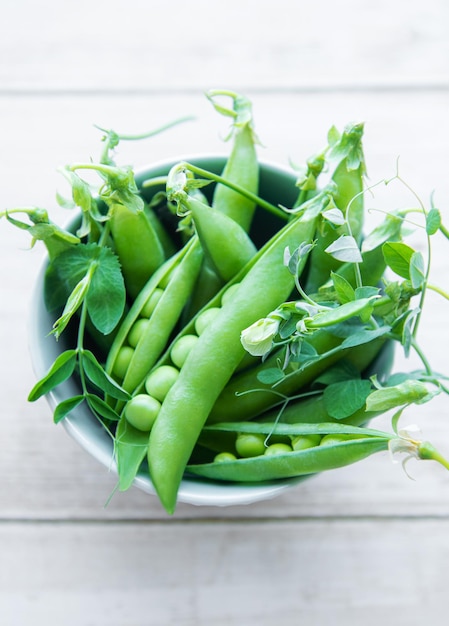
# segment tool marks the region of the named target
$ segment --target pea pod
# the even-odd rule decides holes
[[[147,374],[162,353],[188,299],[199,271],[202,259],[202,250],[198,239],[194,236],[178,254],[168,260],[153,276],[139,295],[119,330],[115,341],[107,359],[106,369],[109,373],[113,373],[116,365],[120,350],[126,344],[126,340],[133,327],[139,321],[139,316],[152,295],[162,284],[164,289],[134,350],[122,382],[123,387],[132,393],[141,385]]]
[[[232,131],[233,141],[231,152],[222,173],[223,178],[239,185],[252,193],[257,194],[259,182],[259,166],[255,146],[256,140],[253,128],[253,123],[250,100],[233,92],[220,90],[212,90],[206,94],[218,112],[233,118],[233,127]],[[250,227],[256,206],[254,202],[244,197],[237,192],[222,184],[218,184],[215,188],[213,197],[212,206],[230,217],[248,232]],[[233,101],[233,109],[228,109],[219,105],[214,99],[218,96],[230,96]]]
[[[314,235],[319,208],[315,207],[286,225],[252,260],[250,268],[240,281],[232,298],[223,305],[221,311],[201,336],[185,362],[175,383],[167,394],[155,423],[150,434],[148,456],[150,476],[162,503],[168,512],[173,512],[176,506],[177,492],[187,463],[203,426],[218,396],[243,357],[244,351],[240,341],[240,334],[243,329],[272,310],[287,298],[294,286],[294,278],[283,264],[284,249],[288,246],[292,247],[303,241],[311,241]]]
[[[365,170],[362,147],[363,124],[355,124],[347,127],[338,142],[332,147],[331,152],[338,159],[338,163],[331,178],[335,184],[334,200],[335,204],[342,212],[350,227],[350,233],[359,243],[362,234],[364,210],[363,193],[363,178]],[[322,219],[316,244],[310,256],[310,266],[305,287],[306,293],[316,293],[322,285],[328,281],[331,272],[336,272],[341,263],[325,251],[341,234],[348,234],[347,226],[336,228],[323,218]]]
[[[247,458],[200,464],[187,465],[187,472],[211,479],[236,482],[257,482],[305,476],[346,466],[364,459],[377,452],[388,449],[389,442],[395,436],[380,431],[331,423],[309,424],[239,423],[228,425],[217,425],[217,429],[245,432],[258,432],[268,435],[274,432],[294,436],[315,434],[326,435],[331,433],[346,436],[332,444],[318,445],[297,451],[291,451],[274,455],[263,455]]]
[[[215,208],[207,205],[196,198],[186,194],[182,194],[179,201],[183,208],[191,213],[195,224],[195,228],[205,254],[223,281],[227,282],[236,275],[257,252],[256,247],[241,226],[234,220]]]
[[[157,268],[164,262],[165,258],[163,247],[156,231],[144,211],[140,210],[135,212],[122,204],[115,203],[110,208],[110,217],[109,222],[115,249],[120,261],[127,291],[131,298],[135,298]]]
[[[273,387],[272,383],[264,383],[259,380],[260,374],[270,368],[277,368],[281,355],[276,352],[258,365],[248,369],[240,374],[232,377],[217,399],[209,415],[208,422],[213,423],[233,419],[237,420],[250,419],[279,404],[281,398],[290,397],[297,394],[311,383],[324,371],[332,365],[343,359],[352,363],[359,371],[363,371],[373,360],[378,354],[385,342],[385,338],[381,337],[360,346],[346,349],[340,347],[344,339],[323,328],[311,335],[309,342],[320,357],[311,359],[293,369],[288,370],[284,379],[279,382]]]

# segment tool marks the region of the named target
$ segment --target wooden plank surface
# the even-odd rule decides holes
[[[449,482],[445,470],[431,464],[409,464],[412,481],[382,453],[354,467],[314,477],[274,500],[245,506],[223,508],[180,505],[173,520],[167,517],[155,498],[134,489],[109,499],[116,478],[81,449],[60,426],[54,426],[45,400],[30,405],[25,399],[34,380],[28,352],[27,328],[31,295],[43,253],[39,247],[27,252],[28,236],[0,224],[0,390],[1,394],[0,517],[0,624],[7,626],[76,625],[165,626],[284,625],[408,623],[437,620],[445,603],[448,558]],[[388,2],[294,3],[239,0],[213,11],[213,3],[171,3],[159,6],[133,0],[129,2],[79,2],[75,5],[46,1],[6,0],[0,8],[0,18],[5,27],[0,43],[0,209],[33,205],[48,207],[57,221],[66,215],[54,203],[55,190],[66,191],[57,166],[99,155],[99,134],[93,124],[131,133],[150,129],[187,113],[198,118],[147,142],[120,145],[119,160],[139,167],[167,157],[223,151],[227,123],[217,117],[201,92],[211,87],[239,88],[253,99],[261,158],[288,166],[289,159],[299,163],[323,147],[330,125],[365,120],[365,148],[371,183],[394,176],[398,156],[401,175],[427,203],[432,190],[445,219],[449,223],[447,161],[449,90],[449,5],[443,0]],[[448,332],[443,301],[431,294],[422,339],[436,370],[447,370]],[[437,398],[426,411],[412,407],[406,416],[449,455],[446,399]],[[386,210],[415,202],[402,184],[377,187],[371,205]],[[433,283],[447,284],[449,261],[443,240],[435,240]],[[387,416],[375,425],[389,427]]]

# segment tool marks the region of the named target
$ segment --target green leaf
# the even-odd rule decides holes
[[[367,411],[385,411],[405,405],[413,403],[421,403],[430,400],[435,394],[429,391],[427,387],[423,382],[416,380],[408,380],[393,387],[384,387],[373,391],[367,398]]]
[[[387,242],[382,247],[384,258],[387,265],[397,274],[403,278],[408,279],[410,278],[410,261],[415,251],[409,246],[401,242]]]
[[[49,392],[63,382],[72,376],[75,369],[77,358],[77,350],[71,349],[65,351],[57,357],[47,374],[35,385],[29,394],[28,401],[33,402]]]
[[[331,255],[335,259],[342,262],[359,263],[363,261],[360,250],[354,237],[347,235],[342,235],[324,250],[325,252]]]
[[[118,258],[109,248],[102,248],[98,258],[98,265],[92,279],[91,284],[86,301],[88,312],[94,326],[101,332],[106,335],[110,333],[116,326],[120,320],[124,311],[126,300],[126,294],[125,285]]]
[[[120,416],[102,399],[98,396],[94,394],[86,394],[86,399],[90,408],[97,414],[101,417],[108,421],[114,422],[119,420]]]
[[[326,409],[330,416],[338,420],[347,418],[365,405],[366,399],[370,393],[371,389],[371,384],[369,380],[361,379],[357,378],[332,384],[325,388],[323,394],[323,398]]]
[[[346,220],[344,215],[342,211],[337,207],[332,208],[322,212],[322,217],[332,224],[336,226],[340,226],[345,224]]]
[[[119,481],[119,490],[124,491],[130,487],[138,472],[147,453],[148,447],[148,433],[140,431],[131,426],[123,416],[118,423],[115,439],[115,454],[117,462]]]
[[[78,395],[67,399],[59,403],[56,407],[54,411],[53,418],[54,423],[57,424],[70,413],[79,405],[83,402],[85,398],[84,395]]]
[[[400,212],[388,214],[383,222],[376,226],[364,239],[361,247],[362,253],[368,252],[377,248],[388,241],[393,241],[399,239],[403,222],[401,211]]]
[[[375,340],[387,334],[391,329],[389,326],[383,326],[373,330],[365,329],[357,331],[349,335],[341,344],[341,348],[348,348],[357,346],[365,344]]]
[[[285,376],[284,372],[279,368],[268,368],[261,371],[257,374],[257,378],[261,383],[270,385],[278,382],[284,378]]]
[[[420,252],[415,252],[412,256],[410,262],[410,278],[413,288],[420,289],[423,285],[425,281],[425,269],[424,258]]]
[[[106,394],[111,396],[119,400],[127,401],[131,396],[119,386],[105,371],[91,351],[87,350],[83,350],[82,353],[81,365],[85,373],[89,380]]]
[[[314,382],[315,383],[322,384],[327,386],[336,383],[362,377],[358,369],[354,364],[347,360],[342,359],[335,365],[324,371]]]
[[[355,294],[354,289],[350,283],[342,276],[335,273],[331,273],[331,277],[336,293],[338,299],[341,304],[355,300]]]
[[[426,231],[428,235],[432,235],[436,233],[439,229],[441,225],[442,220],[441,219],[441,215],[439,210],[433,207],[428,213],[426,217]]]

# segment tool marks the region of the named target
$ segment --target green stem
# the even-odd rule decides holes
[[[424,460],[433,460],[439,463],[448,470],[449,468],[449,461],[442,456],[429,442],[422,442],[419,446],[418,451],[419,457]]]
[[[446,299],[449,300],[449,293],[446,292],[442,289],[434,285],[428,284],[427,283],[427,288],[437,293]]]
[[[244,196],[250,200],[257,203],[262,208],[283,219],[288,220],[288,215],[280,208],[268,202],[238,185],[227,180],[220,176],[202,168],[193,165],[185,162],[181,165],[193,173],[218,183],[220,183],[230,188]]]
[[[416,353],[419,357],[423,364],[426,371],[427,375],[432,376],[434,376],[434,374],[431,366],[427,358],[414,337],[412,337],[411,342],[411,344]]]
[[[448,239],[449,239],[449,231],[442,223],[439,228],[440,232]]]

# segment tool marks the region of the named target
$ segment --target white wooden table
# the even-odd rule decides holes
[[[449,578],[449,474],[433,464],[410,464],[413,482],[382,453],[356,466],[317,476],[277,499],[257,504],[221,509],[180,505],[173,519],[165,515],[156,499],[133,488],[105,505],[116,479],[69,438],[61,426],[54,426],[45,400],[30,406],[25,398],[34,382],[27,346],[28,304],[44,249],[27,250],[28,236],[1,223],[0,228],[0,385],[2,408],[0,415],[0,624],[4,626],[175,626],[255,626],[416,624],[435,621],[447,613],[447,582]],[[402,175],[426,201],[435,189],[435,201],[449,223],[448,139],[449,83],[449,4],[444,0],[307,2],[243,0],[156,3],[140,0],[58,2],[54,0],[3,0],[0,7],[0,209],[34,205],[49,208],[56,219],[62,217],[53,194],[65,188],[57,166],[99,154],[99,135],[94,123],[128,133],[142,132],[185,114],[197,114],[198,120],[149,141],[120,147],[120,160],[140,167],[155,160],[188,153],[220,151],[225,129],[202,94],[211,87],[239,89],[253,100],[262,158],[288,165],[288,158],[299,163],[323,146],[328,128],[355,120],[365,120],[365,151],[372,182],[394,175],[398,155]],[[437,370],[447,370],[449,341],[442,299],[431,297],[422,339]],[[423,410],[410,409],[409,420],[419,422],[426,435],[449,454],[448,401],[440,397]],[[448,285],[449,259],[441,241],[434,257],[434,281]],[[393,185],[380,203],[385,209],[414,202],[400,185]],[[387,416],[378,426],[390,426]]]

